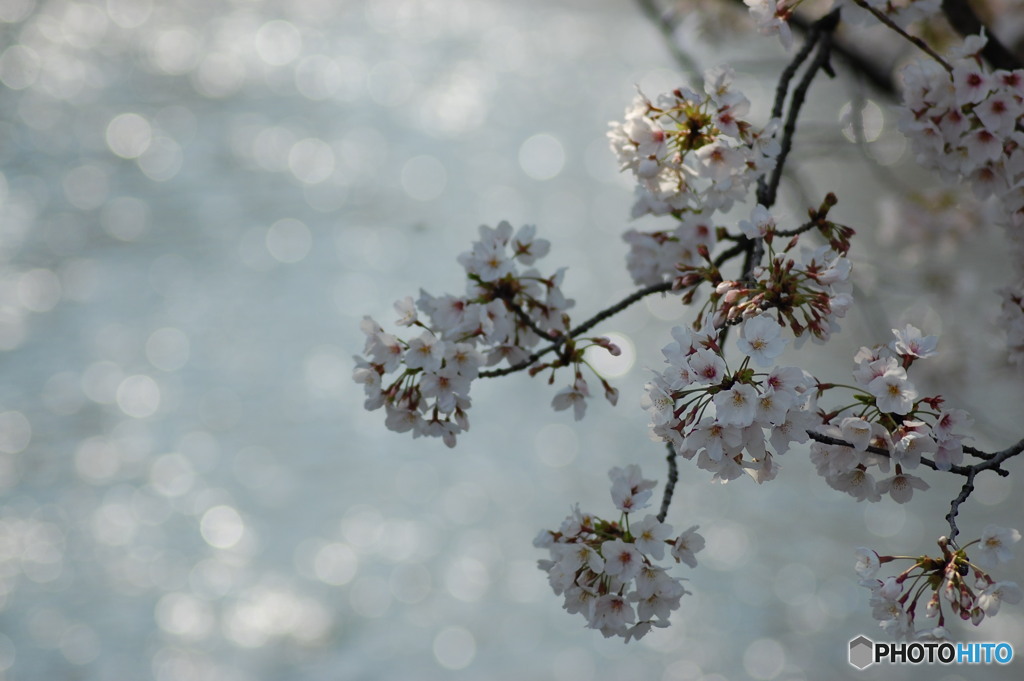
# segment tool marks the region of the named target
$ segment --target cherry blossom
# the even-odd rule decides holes
[[[770,367],[774,365],[774,359],[780,355],[785,347],[787,340],[781,336],[783,328],[769,315],[763,314],[747,319],[741,327],[740,338],[737,343],[741,352],[748,356],[760,367]]]
[[[975,555],[976,562],[983,567],[993,567],[1001,563],[1009,561],[1012,557],[1011,547],[1021,539],[1021,533],[1015,529],[998,527],[994,525],[987,525],[984,530],[979,541]]]
[[[798,4],[792,0],[744,0],[755,23],[759,32],[763,35],[778,35],[782,45],[788,49],[793,44],[792,31],[789,25],[789,20],[793,5]]]
[[[1024,594],[1019,586],[1015,582],[1003,581],[991,585],[982,592],[978,598],[978,607],[984,612],[986,616],[995,616],[998,612],[1001,603],[1017,604],[1021,601]]]
[[[902,415],[907,414],[911,409],[918,394],[915,388],[909,381],[905,370],[900,367],[889,367],[885,372],[873,379],[867,386],[868,391],[875,397],[878,408],[884,412]]]
[[[860,547],[856,549],[857,561],[855,567],[856,572],[863,578],[867,579],[873,577],[877,572],[881,565],[877,552],[864,547]]]
[[[689,528],[681,534],[673,543],[671,550],[672,557],[678,562],[682,562],[694,569],[697,565],[696,554],[704,548],[705,542],[704,538],[695,531],[700,527],[695,525]]]
[[[611,493],[612,499],[616,507],[627,513],[647,507],[651,498],[656,481],[644,479],[639,466],[635,464],[631,464],[623,468],[616,467],[609,470],[609,477],[612,482]]]
[[[610,522],[580,511],[578,505],[563,522],[559,531],[542,531],[534,541],[534,545],[549,551],[549,558],[538,560],[538,567],[547,574],[549,584],[556,595],[563,595],[563,607],[571,614],[579,614],[587,621],[586,626],[598,630],[606,637],[621,636],[626,642],[644,637],[652,628],[667,626],[671,612],[679,608],[686,591],[679,579],[655,562],[664,558],[666,547],[671,547],[672,557],[693,567],[697,565],[694,555],[703,548],[704,541],[693,526],[677,538],[672,540],[672,528],[651,514],[638,521],[630,523],[630,511],[644,506],[655,482],[644,478],[638,466],[632,464],[624,468],[614,468],[609,474],[612,484],[612,497],[622,514],[622,522]]]
[[[552,407],[557,411],[573,408],[575,420],[580,420],[584,417],[586,409],[586,399],[589,395],[589,390],[586,382],[582,377],[578,377],[572,385],[563,389],[556,394],[552,401]]]

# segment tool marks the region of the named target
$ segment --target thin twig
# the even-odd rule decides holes
[[[749,247],[749,238],[744,236],[743,236],[738,243],[720,254],[713,262],[714,267],[720,267],[726,262],[734,257],[747,251]]]
[[[832,49],[834,54],[842,59],[845,64],[856,74],[861,76],[879,91],[893,98],[897,98],[899,93],[890,70],[874,61],[868,56],[857,51],[840,40],[834,40]],[[812,28],[815,22],[801,13],[795,12],[790,17],[791,24],[806,33]]]
[[[792,237],[806,232],[818,227],[818,222],[813,220],[807,222],[800,226],[791,230],[778,230],[774,232],[774,237]]]
[[[1021,440],[1007,448],[998,452],[993,453],[984,461],[971,467],[979,471],[984,470],[993,470],[1002,475],[1008,474],[1000,468],[1001,464],[1010,458],[1024,453],[1024,439]]]
[[[864,0],[853,0],[856,4],[870,13],[883,24],[910,42],[928,55],[942,66],[947,72],[952,73],[952,66],[947,63],[943,58],[921,39],[908,33],[891,19],[883,13],[867,4]]]
[[[957,546],[955,540],[959,532],[956,522],[960,505],[965,502],[975,489],[974,481],[975,471],[971,469],[958,495],[950,504],[950,510],[945,517],[950,527],[950,531],[949,540],[954,547]]]
[[[674,492],[675,486],[678,481],[678,468],[676,458],[676,453],[671,442],[666,442],[668,453],[666,458],[668,465],[668,478],[664,489],[662,503],[657,518],[659,522],[664,522],[667,516]]]
[[[950,542],[954,541],[959,532],[955,521],[958,514],[960,505],[964,503],[975,490],[974,480],[978,473],[985,470],[991,470],[1003,477],[1009,476],[1009,472],[1000,466],[1010,458],[1024,453],[1024,438],[1013,445],[996,453],[987,453],[972,449],[974,455],[984,460],[979,463],[968,466],[953,465],[947,472],[964,476],[966,479],[959,494],[951,503],[949,512],[945,517],[950,526]],[[811,430],[807,430],[808,437],[823,444],[849,447],[854,448],[852,444],[842,439],[825,435]],[[866,451],[891,458],[891,453],[884,449],[868,445]],[[940,470],[933,460],[921,456],[921,463],[934,470]]]
[[[963,448],[964,452],[981,459],[986,460],[993,458],[994,454],[987,453],[970,446],[964,445]]]
[[[555,331],[548,331],[541,329],[529,315],[519,306],[514,303],[512,299],[503,297],[502,299],[505,303],[507,308],[513,312],[519,320],[537,335],[546,340],[557,341],[562,335]]]
[[[838,12],[834,11],[822,19],[822,31],[817,40],[817,53],[793,92],[780,143],[780,149],[770,180],[763,184],[759,183],[758,202],[769,208],[774,204],[786,159],[792,147],[792,141],[795,134],[797,121],[802,107],[806,100],[806,96],[812,82],[820,69],[830,75],[833,75],[829,62],[831,54],[831,32],[838,18]],[[824,23],[824,19],[831,19],[831,23]]]
[[[746,253],[741,280],[751,287],[757,286],[754,277],[754,270],[759,266],[764,254],[764,242],[763,238],[750,239],[751,242],[746,250]]]
[[[771,115],[771,119],[781,119],[784,111],[785,101],[789,91],[789,85],[799,68],[809,56],[821,36],[821,29],[816,21],[808,30],[805,40],[799,51],[795,54],[781,74],[776,88]],[[768,202],[768,190],[766,178],[762,175],[758,180],[757,201],[767,208],[772,207]]]
[[[821,29],[819,22],[815,22],[810,28],[804,43],[801,48],[793,57],[781,74],[776,89],[771,116],[775,118],[781,118],[784,110],[785,100],[789,90],[789,85],[799,68],[809,56],[821,36]]]
[[[499,369],[483,371],[479,373],[479,377],[484,378],[503,376],[529,368],[540,358],[560,348],[566,341],[578,337],[598,324],[630,306],[634,303],[651,294],[671,291],[674,284],[673,280],[648,286],[635,292],[618,303],[599,312],[595,315],[552,342],[552,344],[541,350],[532,354],[526,359],[514,365]]]
[[[849,447],[856,450],[857,448],[851,443],[843,439],[830,436],[807,429],[807,433],[810,438],[820,443],[829,445]],[[878,447],[869,445],[862,451],[865,451],[891,458],[891,452],[885,449]],[[948,472],[960,475],[967,476],[971,467],[952,465]],[[941,470],[936,463],[932,460],[922,456],[920,460],[921,464],[934,470]],[[1001,468],[994,468],[992,469],[1004,477],[1009,473]]]

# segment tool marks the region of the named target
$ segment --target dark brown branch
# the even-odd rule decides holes
[[[964,452],[969,454],[974,457],[986,460],[993,458],[994,454],[987,453],[970,446],[965,445],[963,448]]]
[[[505,303],[507,308],[513,312],[520,321],[537,335],[546,340],[556,341],[562,336],[558,332],[541,329],[527,313],[519,306],[515,304],[511,298],[503,297],[501,298]]]
[[[557,350],[567,341],[582,335],[601,322],[622,311],[634,303],[651,294],[671,291],[674,284],[673,280],[648,286],[635,292],[618,303],[599,312],[595,315],[552,342],[552,344],[532,354],[526,359],[514,365],[505,368],[483,371],[479,373],[479,377],[483,378],[503,376],[527,369],[542,357]]]
[[[901,36],[919,49],[927,54],[944,68],[948,72],[952,73],[952,67],[924,41],[920,38],[909,34],[889,17],[885,14],[870,5],[864,0],[852,0],[859,6],[870,13],[880,22]]]
[[[866,55],[862,54],[838,39],[833,42],[833,53],[838,57],[856,74],[862,77],[879,91],[894,98],[898,97],[898,91],[890,70],[872,60]],[[810,31],[815,21],[800,13],[794,13],[789,20],[792,25],[805,33]]]
[[[784,165],[792,146],[792,141],[795,134],[797,121],[811,84],[819,71],[823,71],[830,76],[834,75],[830,63],[832,44],[832,32],[838,23],[839,11],[835,10],[817,22],[818,30],[808,36],[808,43],[817,43],[817,52],[793,92],[790,101],[790,106],[783,129],[778,157],[770,178],[767,182],[762,179],[759,183],[757,195],[758,202],[769,208],[774,204]]]
[[[993,67],[997,69],[1013,70],[1024,67],[1024,61],[999,41],[983,23],[966,0],[943,0],[942,9],[951,26],[963,37],[980,34],[984,28],[987,41],[981,53],[985,60]]]
[[[950,504],[950,510],[945,517],[950,527],[950,531],[949,540],[955,548],[957,545],[955,540],[959,532],[956,522],[956,518],[959,512],[959,508],[973,492],[975,488],[974,481],[975,473],[973,470],[967,475],[967,479],[964,483],[959,494]]]
[[[811,439],[823,444],[848,447],[856,449],[853,444],[845,440],[822,434],[815,431],[807,430],[806,432]],[[887,457],[891,457],[891,452],[885,449],[873,446],[869,446],[864,449],[865,451]],[[971,467],[952,465],[948,472],[965,476],[969,474]],[[940,470],[934,461],[925,457],[921,457],[921,464],[934,470]],[[993,467],[996,472],[1003,476],[1010,474],[1001,468]]]
[[[786,97],[789,92],[789,85],[799,68],[811,54],[820,37],[821,31],[818,21],[809,27],[805,41],[800,50],[795,54],[781,74],[777,85],[771,114],[772,118],[782,118]]]
[[[749,247],[749,238],[741,235],[739,243],[736,244],[720,254],[713,262],[715,267],[720,267],[729,260],[747,251]]]
[[[809,231],[819,226],[818,222],[814,220],[811,220],[798,227],[791,230],[777,230],[773,233],[775,237],[792,237]]]
[[[985,470],[991,470],[1004,478],[1010,474],[1000,465],[1010,458],[1024,453],[1024,438],[1010,447],[995,453],[987,453],[972,449],[975,455],[985,460],[970,466],[953,465],[947,472],[964,476],[966,479],[959,494],[950,504],[950,511],[945,517],[950,527],[950,541],[955,543],[955,539],[959,532],[956,522],[960,507],[975,490],[974,480],[977,474]],[[810,438],[820,443],[839,446],[854,447],[850,442],[808,430],[807,433]],[[872,446],[867,446],[866,451],[888,457],[892,455],[886,450]],[[934,470],[940,470],[933,460],[922,457],[921,463]]]
[[[981,463],[977,464],[971,467],[979,471],[984,470],[991,469],[1004,476],[1008,474],[1000,468],[1000,464],[1013,457],[1024,453],[1024,438],[1013,445],[1003,450],[987,455],[980,453],[981,457],[987,459]],[[979,454],[974,455],[979,456]]]
[[[838,25],[839,13],[837,8],[813,24],[802,47],[794,56],[781,75],[776,90],[772,111],[772,119],[782,118],[790,84],[800,68],[817,46],[817,52],[796,87],[793,91],[780,142],[780,150],[768,181],[762,176],[758,181],[757,202],[769,209],[774,205],[786,160],[791,149],[798,119],[811,84],[820,70],[834,77],[830,62],[832,47],[832,33]],[[754,270],[763,258],[764,244],[762,239],[750,239],[741,243],[745,255],[742,277],[743,281],[752,281]]]
[[[1007,476],[1008,472],[1001,468],[1001,464],[1010,458],[1024,453],[1024,438],[1013,445],[1001,451],[989,454],[972,449],[975,455],[985,460],[968,468],[970,471],[958,497],[951,502],[950,511],[946,517],[951,529],[950,540],[953,541],[959,532],[955,522],[960,506],[970,495],[974,490],[974,475],[984,470],[992,470],[1002,476]]]
[[[742,280],[747,285],[752,286],[756,286],[754,275],[754,270],[760,263],[764,254],[764,241],[762,237],[755,239],[751,239],[746,251],[744,262]]]
[[[675,485],[678,481],[678,468],[676,458],[676,453],[671,442],[666,442],[668,453],[666,458],[668,465],[668,478],[664,489],[662,503],[657,518],[659,522],[665,522],[674,492]]]
[[[898,92],[891,69],[887,68],[888,64],[880,64],[867,55],[841,40],[834,40],[833,54],[838,57],[848,69],[868,83],[878,91],[892,98],[898,98]],[[660,9],[656,0],[636,0],[639,6],[647,18],[659,29],[678,64],[686,71],[696,71],[696,66],[690,56],[677,46],[674,36],[676,25],[670,18],[670,14]],[[792,27],[805,34],[811,31],[817,20],[802,13],[793,13],[789,21]],[[739,12],[749,13],[742,0],[733,0]],[[699,73],[694,73],[694,77],[699,77]]]

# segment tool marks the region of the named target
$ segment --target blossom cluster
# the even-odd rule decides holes
[[[468,282],[465,295],[433,296],[423,291],[415,303],[410,296],[395,303],[399,325],[420,330],[418,335],[404,339],[386,332],[374,319],[366,317],[361,325],[366,338],[364,357],[357,356],[353,379],[365,387],[367,409],[385,408],[387,427],[398,432],[412,432],[413,436],[437,436],[453,447],[458,433],[468,429],[469,389],[481,368],[506,362],[511,366],[528,358],[530,349],[542,341],[557,339],[568,331],[569,321],[565,311],[574,305],[560,290],[565,268],[546,278],[530,266],[549,251],[549,242],[535,238],[535,227],[526,225],[515,232],[506,221],[493,228],[481,225],[479,241],[457,259],[466,271]]]
[[[678,326],[671,330],[674,341],[661,349],[668,367],[646,384],[642,404],[650,417],[653,436],[671,443],[678,455],[696,460],[698,467],[713,473],[713,480],[724,482],[735,479],[746,472],[759,482],[774,479],[779,467],[765,443],[770,443],[777,454],[784,454],[792,441],[805,442],[808,437],[806,431],[821,422],[808,407],[814,382],[810,376],[796,367],[773,367],[770,372],[758,373],[749,364],[770,368],[788,341],[783,336],[783,328],[772,314],[764,313],[744,320],[737,344],[744,357],[738,368],[731,369],[718,342],[719,333],[710,322],[700,330]]]
[[[924,456],[928,456],[938,470],[947,470],[962,463],[964,454],[964,430],[973,423],[972,417],[961,409],[943,409],[943,397],[921,397],[906,371],[916,360],[936,355],[937,336],[924,336],[915,326],[907,325],[902,329],[893,329],[894,339],[890,344],[860,349],[855,358],[857,366],[853,373],[857,389],[854,406],[824,415],[827,425],[819,430],[820,434],[847,444],[815,442],[811,445],[811,458],[820,474],[832,488],[849,493],[859,501],[879,501],[886,492],[895,502],[904,503],[910,500],[915,489],[923,490],[929,487],[923,479],[908,472],[919,467]],[[836,386],[819,384],[819,393]],[[877,480],[872,472],[873,467],[884,478]]]
[[[762,310],[775,309],[783,323],[791,329],[798,347],[809,337],[820,343],[827,341],[839,328],[839,321],[853,303],[851,281],[852,264],[847,255],[853,230],[827,220],[827,212],[835,203],[835,197],[829,194],[819,209],[810,211],[811,220],[808,225],[816,228],[829,242],[813,249],[803,247],[795,254],[800,235],[794,235],[778,253],[774,246],[778,233],[775,219],[767,208],[758,204],[751,210],[750,219],[739,221],[739,229],[747,238],[764,240],[768,250],[768,264],[753,268],[751,282],[723,280],[715,276],[717,269],[702,272],[700,268],[679,267],[683,274],[680,282],[685,285],[695,275],[711,281],[716,287],[710,301],[715,307],[715,325],[731,323],[759,314]]]
[[[900,129],[911,142],[919,163],[938,172],[948,181],[957,183],[966,179],[979,198],[996,197],[1002,206],[1005,219],[1016,228],[1024,227],[1024,134],[1019,130],[1024,121],[1024,69],[990,71],[983,63],[980,53],[986,42],[985,36],[970,36],[952,57],[949,72],[939,63],[927,59],[911,63],[900,72],[904,88]]]
[[[1005,225],[1018,263],[1015,278],[1024,275],[1019,263],[1024,252],[1024,70],[988,70],[980,54],[987,40],[983,34],[968,37],[945,66],[932,60],[911,63],[901,73],[904,86],[904,106],[899,127],[910,140],[921,164],[937,171],[948,181],[958,183],[965,179],[979,199],[995,198],[1000,219]],[[1015,303],[1024,292],[1024,285],[1018,283],[1003,290],[1003,313],[998,320],[1007,333],[1011,361],[1024,367],[1024,315]]]
[[[608,138],[623,170],[631,170],[638,183],[634,216],[648,214],[663,215],[675,212],[728,210],[735,201],[744,199],[751,184],[773,167],[779,147],[774,137],[777,120],[760,130],[743,118],[750,109],[750,101],[732,85],[734,73],[729,66],[711,68],[704,74],[706,82],[703,95],[685,87],[659,95],[655,103],[639,92],[626,112],[624,122],[611,122]]]
[[[910,640],[917,639],[944,640],[948,637],[946,618],[947,609],[953,616],[978,626],[985,617],[996,616],[1003,602],[1014,604],[1021,602],[1024,593],[1015,582],[995,580],[985,571],[1012,558],[1011,548],[1022,536],[1017,530],[991,525],[985,528],[980,538],[958,549],[944,536],[938,543],[943,555],[936,557],[881,556],[870,548],[858,548],[855,568],[861,579],[860,584],[869,589],[872,614],[889,636],[896,640]],[[881,566],[897,560],[909,560],[912,565],[898,575],[880,579],[876,576]],[[972,561],[966,550],[972,546],[977,546]],[[923,628],[917,628],[922,620]]]
[[[780,147],[774,137],[779,122],[773,121],[763,128],[757,128],[743,118],[750,109],[750,101],[732,85],[733,71],[728,67],[716,67],[705,72],[704,94],[683,88],[659,95],[654,103],[640,92],[625,113],[625,121],[612,123],[608,136],[623,171],[630,170],[638,181],[633,216],[673,214],[682,221],[675,229],[644,236],[634,231],[627,232],[626,239],[634,249],[641,249],[664,263],[652,273],[650,266],[629,268],[638,282],[650,283],[660,275],[670,275],[675,262],[691,260],[698,244],[713,248],[714,229],[709,221],[714,212],[729,209],[735,201],[744,200],[752,184],[773,168]]]
[[[655,481],[644,479],[638,466],[630,465],[624,468],[613,468],[609,473],[612,499],[622,515],[618,522],[604,520],[575,508],[556,531],[543,530],[534,541],[535,547],[548,549],[550,558],[538,561],[556,595],[564,596],[563,607],[571,614],[582,614],[589,628],[598,629],[605,637],[620,636],[627,641],[642,638],[651,628],[668,626],[670,613],[679,607],[683,595],[687,594],[681,579],[670,576],[667,568],[657,564],[667,553],[678,562],[697,567],[696,553],[704,548],[704,540],[695,526],[673,538],[673,528],[649,513],[641,520],[631,522],[630,514],[649,506]]]
[[[629,229],[623,235],[623,240],[628,244],[630,249],[627,255],[627,269],[635,283],[639,285],[650,285],[659,283],[678,275],[680,268],[701,266],[703,258],[702,253],[710,253],[717,244],[717,230],[708,214],[686,212],[681,215],[676,226],[670,231],[644,231]]]

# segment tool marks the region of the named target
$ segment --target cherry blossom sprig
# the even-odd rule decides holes
[[[949,56],[948,73],[929,61],[912,63],[901,72],[904,88],[904,107],[899,127],[910,140],[921,164],[936,171],[949,182],[967,182],[979,199],[994,198],[1018,263],[1010,285],[1001,289],[1003,308],[999,321],[1007,333],[1010,361],[1024,368],[1024,325],[1021,301],[1024,293],[1024,212],[1024,68],[990,70],[982,60],[990,40],[983,34],[967,37],[962,45]]]
[[[1003,463],[1024,451],[1024,440],[1001,452],[985,453],[964,444],[971,417],[957,409],[946,409],[940,396],[920,397],[906,373],[913,363],[934,353],[934,339],[910,327],[895,331],[896,341],[858,353],[854,387],[822,383],[798,368],[773,366],[792,332],[795,346],[808,337],[827,341],[850,302],[848,249],[853,231],[827,219],[836,197],[830,195],[802,226],[779,230],[771,213],[802,107],[819,71],[831,76],[832,52],[845,53],[832,34],[839,21],[838,8],[811,24],[791,12],[798,2],[747,2],[769,30],[788,35],[789,22],[808,27],[808,38],[781,75],[768,124],[760,129],[745,120],[750,104],[732,85],[732,71],[725,67],[707,72],[702,94],[681,87],[652,101],[640,94],[608,135],[622,167],[638,179],[636,214],[674,217],[673,226],[654,232],[627,231],[629,272],[643,288],[573,328],[565,311],[572,305],[560,293],[563,269],[548,277],[518,268],[547,253],[547,244],[525,228],[513,238],[510,225],[481,229],[481,240],[460,257],[469,281],[466,296],[408,298],[396,304],[401,325],[422,327],[421,335],[405,341],[389,335],[371,319],[364,320],[367,358],[357,358],[356,380],[366,385],[368,408],[386,407],[388,427],[453,440],[467,425],[471,380],[527,370],[533,375],[570,367],[574,380],[554,397],[553,406],[582,417],[590,394],[583,351],[590,344],[616,351],[606,339],[585,336],[596,324],[650,294],[672,292],[690,304],[705,283],[712,291],[692,326],[673,329],[674,341],[663,350],[668,366],[648,382],[643,402],[654,432],[669,446],[669,477],[659,514],[631,524],[629,514],[647,505],[654,483],[643,479],[635,466],[612,470],[613,497],[622,514],[616,523],[574,511],[558,532],[543,532],[536,543],[551,550],[551,559],[540,562],[557,594],[565,594],[565,607],[608,636],[639,639],[653,627],[665,626],[686,589],[656,564],[670,544],[676,559],[687,563],[704,542],[692,528],[672,542],[665,522],[677,473],[676,457],[693,458],[723,483],[746,472],[759,482],[773,479],[780,469],[774,459],[795,442],[814,441],[811,457],[828,483],[862,500],[877,501],[884,493],[903,503],[927,483],[907,472],[921,466],[967,478],[947,517],[951,530],[941,558],[911,558],[912,568],[878,587],[879,606],[904,615],[890,626],[902,631],[921,594],[948,590],[952,612],[994,615],[1001,600],[1019,599],[1019,590],[993,581],[980,569],[988,545],[1012,543],[1004,532],[982,535],[977,566],[956,543],[958,510],[973,492],[975,476],[986,469],[1007,476]],[[924,105],[912,113],[936,157],[953,156],[947,175],[968,178],[982,195],[998,195],[1011,226],[1024,221],[1024,128],[1016,108],[1024,104],[1024,72],[989,73],[980,62],[988,44],[976,37],[952,56],[911,68],[908,100]],[[717,216],[747,198],[756,182],[756,206],[734,233]],[[1012,321],[1024,316],[1024,282],[1004,293],[1004,317]],[[826,410],[819,404],[826,391],[852,388],[852,403]],[[735,325],[741,357],[729,364],[725,352],[727,334]],[[796,251],[800,237],[817,229],[828,244]],[[729,280],[720,271],[725,264],[742,255],[742,268]],[[893,15],[892,6],[872,0],[854,0]],[[617,401],[617,391],[598,375],[609,401]],[[1024,254],[1024,229],[1010,234]],[[397,372],[399,377],[386,386],[383,375]],[[879,564],[903,558],[874,555]],[[932,7],[935,0],[921,0],[915,9]],[[722,241],[734,244],[713,256]],[[981,461],[965,465],[965,454]]]
[[[738,366],[730,367],[721,346],[719,332],[710,320],[700,328],[676,327],[671,331],[674,341],[662,349],[668,368],[656,373],[645,389],[641,404],[651,418],[651,435],[669,443],[680,457],[696,460],[699,467],[712,473],[714,481],[725,482],[740,477],[745,471],[760,483],[773,479],[780,469],[766,446],[769,442],[777,455],[785,453],[793,441],[806,442],[806,430],[821,423],[807,405],[815,381],[796,367],[773,367],[770,372],[758,372],[752,365],[769,368],[788,342],[783,336],[783,328],[770,314],[762,314],[744,321],[737,344],[744,357]]]
[[[480,376],[480,368],[506,362],[513,365],[527,356],[529,350],[543,340],[562,339],[570,327],[567,311],[575,303],[560,292],[565,268],[545,277],[531,267],[520,272],[520,266],[530,266],[549,251],[549,242],[535,238],[535,228],[527,225],[516,231],[505,221],[496,228],[480,227],[480,239],[457,259],[467,273],[467,290],[463,296],[446,295],[437,297],[423,291],[415,303],[410,296],[395,303],[399,326],[423,329],[419,335],[406,340],[388,333],[373,318],[366,317],[361,325],[366,338],[363,357],[357,356],[353,379],[365,387],[367,409],[386,408],[386,427],[399,432],[442,437],[448,446],[454,446],[457,434],[468,429],[469,394],[471,382]],[[576,358],[566,354],[566,365]],[[384,378],[397,372],[397,378]]]
[[[612,122],[608,135],[622,170],[630,170],[638,182],[633,216],[695,213],[708,218],[714,211],[727,210],[738,200],[742,200],[753,183],[773,166],[778,147],[774,140],[775,122],[759,129],[743,118],[749,110],[750,101],[732,85],[734,74],[729,66],[709,69],[704,75],[704,94],[683,87],[659,96],[653,101],[639,92],[626,112],[624,122]]]
[[[854,391],[852,403],[830,411],[818,409],[825,426],[816,433],[837,439],[830,443],[817,440],[811,447],[811,458],[829,485],[862,501],[877,501],[886,493],[899,504],[911,500],[914,489],[925,490],[929,486],[923,479],[908,472],[924,463],[939,471],[963,470],[965,430],[974,423],[969,414],[959,409],[944,409],[941,396],[921,397],[906,372],[916,361],[936,355],[937,337],[923,335],[915,326],[907,325],[902,329],[893,329],[894,339],[890,344],[861,349],[855,357],[857,368],[853,373],[857,386],[847,386]],[[827,391],[841,386],[819,383],[815,394],[819,398]],[[877,481],[871,472],[873,468],[887,477]]]
[[[694,526],[674,538],[672,526],[649,514],[639,521],[631,521],[630,515],[649,506],[656,481],[644,479],[638,466],[630,465],[623,468],[613,468],[610,472],[612,500],[621,514],[618,521],[609,521],[579,510],[578,504],[557,531],[543,530],[534,541],[535,547],[548,549],[550,558],[538,561],[539,568],[547,573],[549,583],[556,595],[564,596],[563,607],[571,614],[580,614],[587,622],[587,627],[599,630],[605,637],[620,636],[626,641],[643,638],[653,627],[668,627],[670,614],[680,606],[682,596],[690,593],[682,585],[682,579],[670,576],[667,568],[658,564],[667,555],[694,568],[697,564],[695,554],[704,548],[705,541]]]
[[[1024,116],[1024,69],[990,71],[979,56],[988,40],[984,35],[969,36],[939,67],[934,60],[912,62],[900,72],[904,93],[900,128],[911,142],[919,163],[938,172],[948,181],[966,180],[980,198],[994,196],[1005,205],[1004,213],[1009,224],[1019,227],[1024,215],[1017,215],[1023,201],[1014,190],[1024,177],[1020,159],[1024,154],[1019,134]]]
[[[870,601],[873,615],[888,635],[897,640],[928,639],[948,639],[947,610],[953,616],[977,626],[987,617],[996,616],[1003,602],[1014,604],[1021,602],[1024,593],[1016,583],[1011,581],[995,581],[986,570],[1012,558],[1011,548],[1022,536],[1017,530],[988,525],[979,538],[958,549],[944,536],[938,540],[942,555],[935,557],[923,556],[919,557],[883,555],[864,547],[858,548],[855,568],[861,579],[860,584],[871,591]],[[876,576],[881,566],[895,561],[910,561],[912,565],[897,575],[881,579]],[[924,628],[917,628],[923,620]]]
[[[847,255],[854,230],[827,220],[827,212],[837,201],[830,193],[819,209],[811,209],[809,222],[791,230],[779,230],[774,217],[766,207],[758,203],[751,212],[749,220],[740,221],[739,227],[747,243],[762,242],[767,248],[768,264],[753,266],[744,280],[723,280],[717,265],[698,267],[679,265],[681,283],[687,284],[696,279],[706,280],[716,288],[697,317],[712,314],[717,325],[733,324],[770,310],[789,327],[800,344],[809,336],[820,342],[827,341],[852,303],[852,288],[849,279],[852,268]],[[798,256],[795,252],[800,235],[815,228],[830,243],[815,249],[802,248]],[[777,253],[774,244],[778,237],[791,237]]]

